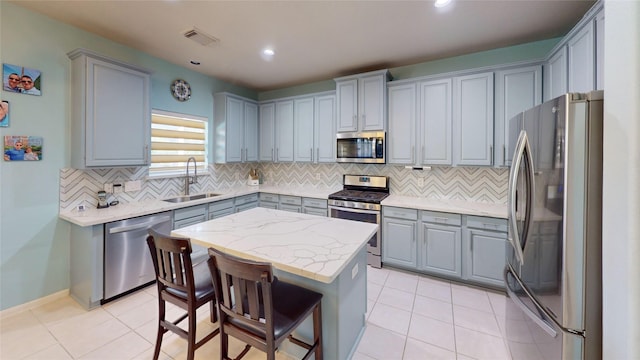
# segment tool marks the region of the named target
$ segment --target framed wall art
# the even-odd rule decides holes
[[[41,95],[41,71],[17,65],[5,64],[3,66],[3,91],[33,95]]]
[[[38,161],[42,159],[43,149],[43,138],[35,136],[4,136],[4,161]]]
[[[1,99],[0,104],[0,127],[8,127],[9,125],[9,102]]]

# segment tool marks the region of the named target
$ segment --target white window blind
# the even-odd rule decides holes
[[[184,174],[189,157],[194,157],[199,171],[205,172],[207,162],[206,155],[207,134],[206,127],[208,119],[190,115],[164,112],[164,111],[152,110],[151,139],[151,163],[149,171],[149,176]]]

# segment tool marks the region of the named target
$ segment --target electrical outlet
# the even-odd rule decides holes
[[[124,189],[123,188],[122,184],[118,183],[114,183],[113,186],[113,193],[115,194],[122,193]]]
[[[113,184],[111,183],[105,183],[103,186],[103,190],[107,193],[113,193]]]
[[[425,184],[425,179],[421,177],[419,178],[418,179],[418,186],[423,187]]]
[[[316,180],[321,180],[321,173],[316,173]]]

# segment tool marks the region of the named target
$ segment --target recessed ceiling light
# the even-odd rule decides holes
[[[267,56],[273,56],[275,53],[273,49],[267,48],[263,50],[263,54]]]
[[[436,0],[434,6],[437,7],[444,7],[450,4],[452,0]]]
[[[189,62],[193,65],[199,65],[202,64],[198,61],[192,60]]]

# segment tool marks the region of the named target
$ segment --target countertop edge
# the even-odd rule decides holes
[[[59,211],[59,218],[79,226],[84,227],[103,224],[115,221],[158,213],[193,206],[221,201],[232,198],[261,192],[320,199],[326,200],[330,194],[339,190],[334,188],[306,188],[271,185],[262,185],[258,186],[244,186],[228,189],[210,190],[222,194],[218,196],[179,203],[172,203],[160,200],[147,200],[123,204],[104,209],[88,209],[82,212],[71,210]],[[393,194],[382,201],[381,206],[391,206],[423,210],[444,212],[475,216],[481,216],[507,219],[507,204],[487,203],[459,200],[435,199]]]

